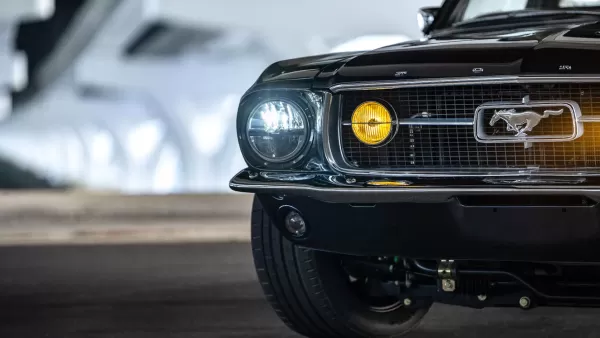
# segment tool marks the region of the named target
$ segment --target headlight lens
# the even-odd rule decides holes
[[[388,139],[392,132],[392,117],[387,108],[380,103],[372,101],[368,101],[363,103],[356,108],[351,119],[352,130],[356,137],[362,142],[368,145],[379,145]]]
[[[308,139],[308,132],[307,119],[305,114],[299,106],[291,102],[280,100],[274,100],[261,103],[250,113],[247,125],[247,135],[249,143],[258,156],[267,161],[277,163],[288,161],[292,159],[302,151]]]

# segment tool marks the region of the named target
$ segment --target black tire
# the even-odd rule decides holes
[[[259,199],[255,196],[252,213],[252,239],[253,255],[257,274],[267,300],[284,323],[293,330],[308,337],[399,337],[409,332],[417,326],[429,309],[411,310],[401,307],[389,312],[381,313],[374,312],[355,295],[350,288],[348,275],[344,275],[338,255],[316,251],[296,246],[282,236],[262,207]]]

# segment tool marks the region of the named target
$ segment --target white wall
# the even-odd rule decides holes
[[[234,121],[239,98],[267,65],[279,59],[328,52],[344,41],[374,35],[389,43],[395,39],[420,38],[415,16],[419,7],[438,4],[442,1],[374,0],[319,0],[286,1],[276,0],[223,0],[217,1],[181,0],[124,0],[102,20],[84,11],[59,47],[42,72],[46,74],[44,88],[31,102],[19,108],[18,117],[0,126],[0,153],[24,166],[60,181],[72,182],[94,189],[115,189],[130,193],[205,192],[229,191],[227,184],[230,177],[244,166],[237,144]],[[207,29],[219,33],[209,45],[190,45],[180,53],[166,56],[144,55],[126,56],[124,50],[136,35],[154,22],[164,22],[198,33]],[[89,11],[104,11],[103,6],[87,6]],[[94,95],[83,95],[91,88]]]

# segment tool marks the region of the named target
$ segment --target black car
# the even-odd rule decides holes
[[[414,329],[434,302],[474,307],[600,306],[600,1],[588,0],[446,0],[440,9],[423,8],[419,17],[426,38],[366,52],[323,55],[278,62],[268,67],[241,100],[237,119],[238,141],[248,166],[231,180],[231,189],[256,194],[252,215],[252,246],[258,276],[268,300],[285,323],[298,332],[309,337],[395,337]]]

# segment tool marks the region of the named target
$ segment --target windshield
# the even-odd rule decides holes
[[[600,0],[467,0],[462,16],[458,18],[458,22],[466,21],[491,14],[498,14],[506,12],[529,10],[548,10],[571,9],[600,10]]]

